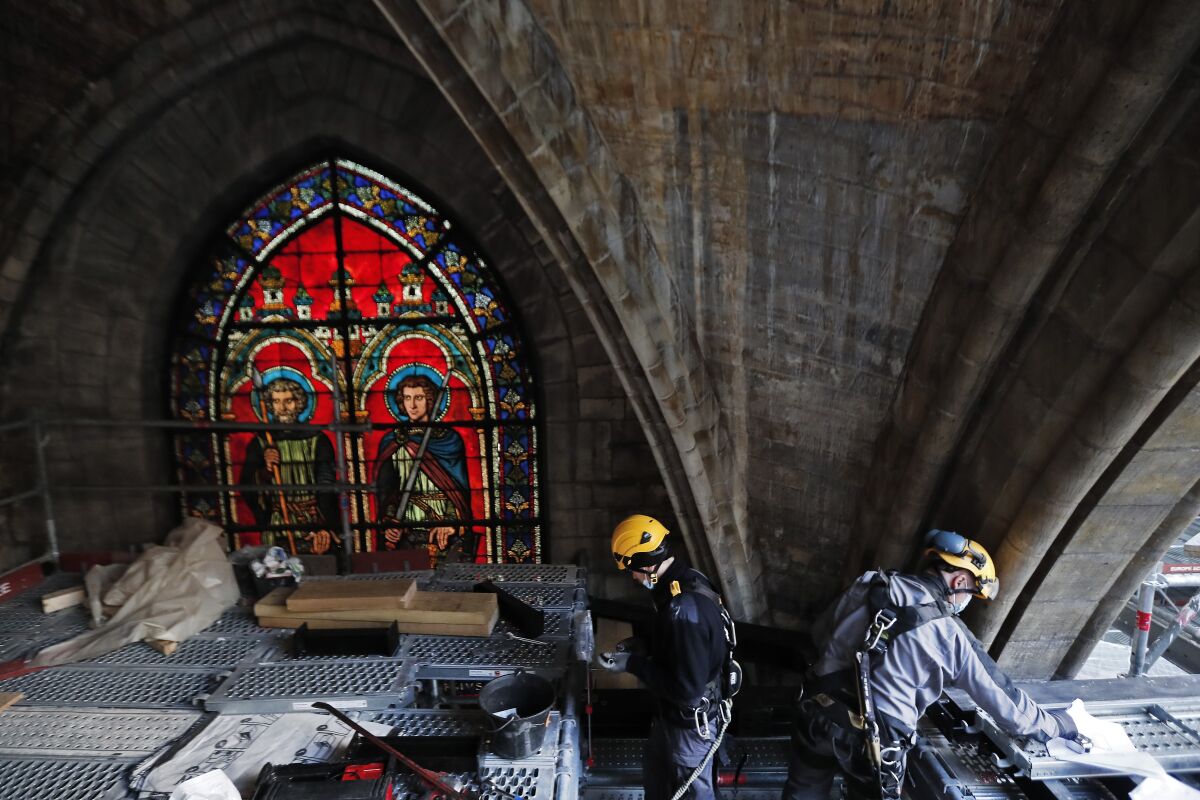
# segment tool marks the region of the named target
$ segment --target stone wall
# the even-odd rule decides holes
[[[162,416],[166,338],[179,289],[207,238],[251,196],[313,154],[337,151],[418,179],[477,237],[512,289],[542,371],[546,498],[554,559],[585,550],[604,573],[610,524],[635,508],[672,517],[694,558],[717,578],[740,617],[798,627],[861,567],[902,564],[927,524],[975,532],[998,555],[1007,593],[975,622],[1027,674],[1050,674],[1096,630],[1108,601],[1092,592],[1073,609],[1077,638],[1048,631],[1031,611],[1080,561],[1131,565],[1112,583],[1118,593],[1189,505],[1187,449],[1197,442],[1183,410],[1192,300],[1176,296],[1195,271],[1195,119],[1200,13],[1190,0],[904,4],[878,0],[639,3],[634,0],[388,0],[100,4],[51,1],[19,8],[5,49],[9,123],[0,133],[8,168],[0,178],[6,224],[0,234],[0,405],[7,416],[38,408],[56,416]],[[161,436],[79,429],[55,434],[55,478],[148,481],[168,473],[170,456]],[[113,497],[63,507],[65,536],[79,536],[82,523],[115,531],[132,515],[144,526],[113,533],[113,542],[142,539],[173,515],[167,499],[137,498],[115,518]],[[2,479],[27,474],[27,457],[5,454]]]
[[[75,140],[103,142],[56,212],[29,267],[19,306],[9,319],[0,389],[4,419],[37,411],[48,418],[159,419],[167,415],[166,370],[180,293],[210,239],[252,198],[313,157],[341,153],[416,181],[476,239],[508,288],[535,360],[542,424],[542,474],[549,558],[568,561],[582,554],[607,573],[607,535],[616,520],[633,511],[673,516],[640,424],[583,307],[514,196],[445,100],[367,3],[316,12],[301,2],[272,6],[217,5],[161,34],[136,43],[107,79],[112,86],[72,134]],[[172,480],[170,447],[162,433],[127,428],[55,427],[48,449],[53,484],[104,483],[135,486]],[[170,496],[137,492],[102,495],[60,491],[55,495],[63,549],[121,548],[159,538],[178,513]],[[34,520],[11,517],[6,539],[25,537]],[[4,470],[13,475],[28,469],[25,458],[5,458]],[[138,87],[136,76],[157,82]]]

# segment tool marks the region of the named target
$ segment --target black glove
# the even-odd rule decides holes
[[[1079,753],[1089,753],[1092,749],[1092,740],[1080,733],[1073,718],[1069,716],[1066,709],[1056,709],[1047,711],[1050,716],[1054,718],[1059,728],[1058,736],[1067,741],[1070,748]]]
[[[598,666],[607,671],[618,673],[627,671],[628,664],[631,657],[631,653],[613,652],[604,652],[597,655],[595,661]]]
[[[1059,729],[1058,737],[1070,740],[1076,739],[1079,735],[1078,729],[1073,718],[1069,716],[1066,709],[1055,709],[1051,710],[1047,710],[1048,715],[1055,719]]]

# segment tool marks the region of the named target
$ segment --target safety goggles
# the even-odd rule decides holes
[[[965,537],[955,532],[933,529],[926,535],[926,546],[946,553],[951,555],[969,558],[977,568],[982,569],[987,565],[987,558],[984,554],[972,547],[970,541]]]

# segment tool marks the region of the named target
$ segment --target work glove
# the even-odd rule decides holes
[[[616,652],[602,652],[597,655],[595,662],[601,669],[615,673],[626,672],[631,655],[630,653]]]
[[[1075,719],[1068,713],[1068,709],[1054,709],[1047,711],[1048,715],[1055,719],[1059,728],[1059,737],[1070,742],[1074,743],[1072,750],[1085,753],[1091,750],[1091,741],[1079,731]]]

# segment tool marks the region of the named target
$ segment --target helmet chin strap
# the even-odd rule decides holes
[[[662,566],[672,559],[668,558],[642,571],[648,578],[641,582],[646,589],[652,589],[656,586],[659,579],[658,573]]]

